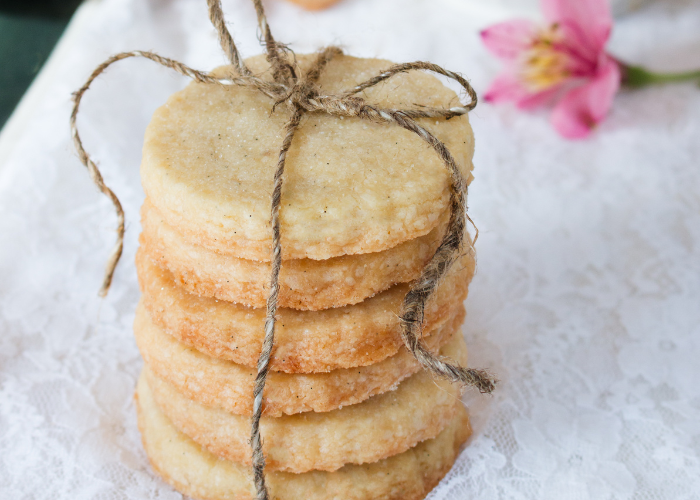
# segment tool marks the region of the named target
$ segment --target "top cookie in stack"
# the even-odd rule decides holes
[[[442,160],[416,135],[397,126],[316,114],[305,115],[287,155],[281,206],[282,264],[275,344],[265,395],[263,445],[270,471],[293,472],[300,476],[324,472],[323,484],[340,484],[348,477],[379,485],[360,498],[394,498],[392,491],[415,492],[401,498],[421,498],[449,468],[468,427],[457,397],[459,390],[442,382],[438,388],[401,345],[397,313],[410,281],[418,277],[446,231],[450,193],[449,175]],[[247,498],[247,493],[218,492],[215,484],[167,458],[188,450],[194,464],[221,457],[233,464],[248,464],[250,453],[247,443],[255,367],[262,343],[272,247],[270,212],[274,173],[288,115],[284,112],[270,113],[271,100],[253,88],[192,84],[172,96],[154,115],[146,134],[141,172],[147,199],[142,209],[143,230],[137,264],[143,295],[135,326],[136,338],[147,364],[139,389],[140,420],[146,449],[159,472],[180,490],[199,498]],[[459,331],[468,284],[474,272],[474,257],[464,254],[451,269],[427,308],[424,325],[426,346],[464,361],[465,349]],[[457,104],[457,95],[428,74],[400,74],[363,92],[368,101],[384,107],[409,108],[416,104],[448,108]],[[391,65],[387,61],[338,56],[325,67],[318,84],[328,94],[351,88]],[[421,119],[417,121],[445,143],[469,180],[474,143],[467,115],[448,120]],[[245,61],[253,73],[265,76],[270,66],[262,55]],[[271,480],[280,498],[298,498],[284,494],[284,485],[297,481],[278,475]],[[248,492],[250,484],[232,473],[221,482]],[[302,488],[299,498],[332,498],[344,490],[316,495]],[[386,464],[412,463],[412,468],[398,468],[387,483]],[[422,442],[442,459],[432,463],[416,445]],[[313,58],[297,56],[303,71]],[[373,464],[362,473],[359,464]]]
[[[282,196],[281,223],[283,257],[279,305],[312,311],[359,302],[397,283],[413,280],[431,254],[446,220],[449,195],[449,178],[443,162],[425,142],[398,126],[313,114],[305,117],[288,152]],[[270,113],[270,99],[255,89],[194,84],[172,96],[155,114],[146,133],[141,171],[143,185],[149,200],[145,213],[154,252],[167,247],[162,257],[190,291],[256,307],[264,307],[272,244],[269,218],[274,172],[287,118],[285,112]],[[457,103],[457,95],[429,74],[414,72],[397,76],[364,92],[369,101],[386,107],[411,107],[417,102],[427,106],[448,107]],[[320,88],[329,93],[341,91],[371,77],[391,63],[343,56],[332,61],[320,76]],[[467,115],[449,120],[418,120],[446,144],[469,178],[474,145]],[[246,61],[253,72],[264,74],[267,64],[262,55]],[[303,68],[312,58],[298,57]]]

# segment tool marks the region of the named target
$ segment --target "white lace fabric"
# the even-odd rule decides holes
[[[470,214],[480,228],[477,275],[471,287],[465,331],[473,366],[489,368],[502,381],[493,397],[467,393],[475,434],[431,499],[673,500],[700,499],[700,89],[690,83],[619,94],[609,117],[590,140],[568,143],[551,130],[546,110],[528,113],[481,103],[471,115],[477,141],[475,178],[469,193]],[[113,243],[115,220],[110,204],[96,191],[73,151],[69,133],[70,95],[105,57],[123,50],[150,49],[204,70],[225,63],[201,0],[104,0],[92,5],[87,21],[71,27],[74,40],[19,136],[11,143],[0,169],[0,498],[94,500],[182,498],[151,471],[140,443],[132,396],[141,361],[130,328],[139,294],[133,263],[139,228],[138,208],[143,198],[138,172],[143,133],[154,109],[187,81],[149,62],[129,60],[112,67],[86,95],[78,122],[85,145],[126,207],[127,221],[126,251],[107,299],[97,298],[104,264]],[[477,30],[505,16],[478,0],[408,1],[346,0],[333,9],[311,14],[285,3],[268,1],[270,24],[278,38],[302,53],[330,43],[341,44],[349,53],[401,61],[429,60],[467,75],[482,93],[500,66],[480,45]],[[700,3],[680,0],[659,2],[618,22],[610,49],[621,58],[661,69],[680,70],[700,66]],[[223,2],[228,21],[245,55],[260,53],[248,0]]]

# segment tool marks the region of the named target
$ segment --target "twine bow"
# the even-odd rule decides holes
[[[263,394],[273,346],[279,291],[279,275],[282,262],[279,212],[286,155],[304,113],[322,113],[342,117],[355,117],[376,122],[393,123],[416,134],[432,147],[445,164],[450,175],[450,216],[447,231],[433,257],[422,271],[420,277],[412,283],[399,312],[402,339],[406,347],[420,364],[435,375],[466,386],[474,386],[482,393],[492,393],[496,383],[485,371],[464,368],[445,358],[429,352],[420,340],[426,304],[435,292],[440,281],[463,250],[467,219],[466,199],[467,185],[450,152],[443,143],[416,122],[417,118],[441,118],[448,119],[468,113],[477,105],[477,96],[468,81],[458,74],[428,62],[415,62],[395,65],[378,75],[344,92],[337,94],[325,94],[317,83],[325,66],[343,51],[336,47],[328,47],[318,52],[310,68],[302,74],[297,64],[289,62],[289,49],[274,39],[266,19],[261,0],[253,0],[273,78],[272,82],[255,76],[245,64],[224,21],[220,0],[207,0],[210,19],[217,31],[221,45],[233,68],[233,73],[223,79],[191,68],[177,61],[144,51],[123,52],[112,56],[96,68],[82,87],[74,93],[74,105],[70,120],[72,135],[77,153],[97,186],[113,203],[118,216],[117,242],[108,260],[100,295],[105,296],[109,289],[116,266],[122,254],[124,234],[124,212],[116,194],[106,186],[99,170],[84,149],[76,124],[80,101],[94,80],[113,63],[131,57],[144,57],[202,83],[253,87],[273,100],[272,110],[283,104],[288,108],[291,115],[287,123],[275,173],[271,207],[271,222],[273,238],[272,267],[263,345],[257,364],[257,375],[254,386],[254,402],[251,423],[251,439],[254,479],[258,500],[269,499],[264,474],[265,463],[259,426],[263,407]],[[409,109],[380,108],[355,95],[395,75],[411,70],[425,70],[442,75],[459,83],[470,98],[467,104],[447,109],[424,107]]]

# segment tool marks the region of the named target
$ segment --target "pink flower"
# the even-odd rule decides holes
[[[622,74],[621,65],[604,51],[612,26],[612,18],[607,0],[542,0],[542,7],[548,26],[543,27],[529,20],[515,20],[494,25],[481,32],[481,37],[487,49],[506,62],[506,68],[494,81],[484,97],[488,102],[514,101],[523,110],[560,97],[551,115],[553,126],[563,136],[569,138],[582,138],[588,136],[594,126],[604,119],[620,86]]]

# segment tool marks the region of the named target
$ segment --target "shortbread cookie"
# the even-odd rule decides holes
[[[189,398],[205,405],[220,408],[230,413],[248,415],[252,414],[252,403],[253,384],[256,372],[253,368],[227,361],[213,358],[182,344],[153,324],[143,306],[138,304],[134,329],[137,344],[145,361],[154,373],[171,384],[180,392]],[[325,412],[364,401],[370,397],[394,389],[400,381],[417,372],[421,366],[403,347],[398,353],[376,364],[363,367],[340,369],[328,373],[306,374],[287,374],[273,371],[268,374],[265,390],[264,416],[274,417],[310,411]],[[426,346],[435,352],[454,335],[460,335],[460,326],[464,317],[463,307],[454,318],[425,339]]]
[[[272,499],[284,500],[421,500],[434,487],[453,465],[460,447],[471,434],[467,412],[459,403],[457,413],[449,424],[436,438],[425,441],[405,452],[371,464],[346,466],[334,472],[315,471],[299,474],[270,471],[266,472],[266,481]],[[145,378],[140,378],[136,394],[138,421],[145,450],[155,470],[179,491],[197,500],[253,500],[255,493],[250,466],[223,460],[207,451],[176,429],[156,405]]]
[[[403,452],[424,440],[434,438],[453,417],[460,394],[459,386],[434,378],[428,371],[422,371],[401,382],[396,390],[375,396],[361,403],[324,413],[311,412],[274,418],[264,417],[260,420],[267,469],[298,473],[314,470],[334,471],[349,463],[370,463]],[[175,427],[214,454],[231,461],[252,465],[250,445],[250,417],[231,414],[223,410],[205,406],[189,399],[177,391],[172,385],[156,376],[147,366],[143,368],[157,404]],[[445,348],[445,353],[465,364],[466,350],[462,336],[456,336]]]
[[[382,251],[431,232],[449,205],[450,181],[446,166],[432,148],[417,135],[397,125],[316,113],[304,116],[287,156],[280,216],[283,259],[309,258],[319,260],[345,255]],[[254,88],[192,83],[172,96],[154,114],[145,134],[141,171],[143,189],[170,226],[195,244],[242,258],[262,261],[271,259],[270,207],[274,173],[289,113],[282,105],[272,114],[273,101]],[[458,96],[433,76],[418,70],[397,75],[357,95],[379,106],[394,108],[416,108],[416,104],[449,108],[458,104]],[[390,61],[339,56],[324,69],[319,82],[324,93],[343,92],[391,67]],[[419,119],[420,123],[446,144],[466,178],[471,176],[474,141],[467,114],[450,119]],[[261,54],[246,61],[253,72],[269,79],[269,65]],[[302,68],[308,67],[314,56],[297,56]],[[214,73],[223,76],[230,74],[230,68],[220,68]]]
[[[271,370],[291,373],[324,372],[339,369],[373,364],[397,353],[402,344],[397,313],[408,289],[408,285],[398,285],[356,305],[313,312],[280,308],[276,325],[275,348],[271,362]],[[265,309],[256,309],[187,293],[175,284],[171,275],[151,262],[143,251],[138,250],[136,261],[143,303],[155,323],[179,341],[213,357],[228,360],[247,366],[256,366],[264,335]],[[469,283],[474,273],[474,259],[468,253],[455,263],[429,304],[426,313],[424,335],[428,336],[457,313],[466,297]]]
[[[279,305],[296,309],[317,310],[357,303],[396,284],[410,281],[416,278],[434,253],[445,231],[447,220],[446,213],[443,222],[426,235],[400,244],[382,252],[341,256],[326,260],[298,259],[284,261],[281,267]],[[186,242],[179,233],[169,226],[147,199],[141,210],[143,231],[140,237],[141,246],[151,259],[172,273],[176,281],[189,292],[259,308],[264,307],[269,293],[270,263],[254,261],[223,254]]]

